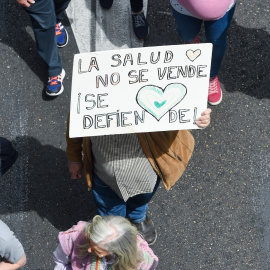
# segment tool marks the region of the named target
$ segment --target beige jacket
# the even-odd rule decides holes
[[[156,173],[160,176],[167,190],[171,188],[181,176],[186,168],[189,160],[191,157],[194,147],[194,139],[189,130],[181,130],[179,131],[166,131],[162,132],[140,133],[137,134],[141,145],[144,152]],[[91,141],[90,137],[78,138],[69,138],[69,119],[68,117],[66,137],[67,141],[67,156],[69,161],[74,162],[83,162],[85,178],[90,190],[92,183],[92,164]]]

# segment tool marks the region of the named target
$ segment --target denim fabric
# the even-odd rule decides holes
[[[71,0],[35,0],[37,1],[28,8],[25,8],[31,19],[36,41],[37,49],[40,56],[44,60],[48,67],[48,74],[50,77],[59,75],[62,70],[62,65],[60,57],[58,51],[55,30],[56,21],[60,21],[63,17],[64,12],[68,5]]]
[[[125,202],[123,199],[119,198],[117,194],[112,190],[94,174],[93,178],[94,178],[92,189],[92,191],[96,205],[97,209],[99,215],[103,216],[108,215],[118,215],[124,217],[128,217],[132,222],[137,223],[143,221],[146,217],[146,212],[148,208],[148,203],[152,198],[156,191],[160,183],[160,179],[158,179],[154,189],[152,193],[140,194],[130,198]]]
[[[176,11],[172,7],[173,13],[177,24],[179,36],[185,41],[190,42],[199,34],[201,27],[202,22],[204,22],[205,29],[206,41],[213,44],[212,60],[211,63],[210,77],[215,77],[218,73],[220,69],[222,60],[225,53],[227,42],[227,31],[230,25],[235,9],[235,4],[223,17],[217,20],[213,21],[204,21],[200,19],[182,14]]]

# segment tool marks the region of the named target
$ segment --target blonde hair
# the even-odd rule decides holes
[[[115,255],[115,257],[113,265],[113,269],[122,270],[126,270],[137,269],[137,265],[142,259],[142,254],[138,252],[137,245],[137,228],[131,224],[128,220],[122,217],[118,216],[108,216],[102,217],[98,215],[93,218],[92,223],[86,226],[85,233],[89,239],[102,248],[110,253]],[[79,257],[85,257],[89,254],[88,250],[90,245],[88,242],[84,245],[80,246],[80,252]]]

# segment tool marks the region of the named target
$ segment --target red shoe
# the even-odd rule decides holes
[[[200,43],[198,36],[196,36],[192,41],[188,42],[189,41],[184,41],[184,44],[196,44]]]
[[[218,81],[218,76],[217,76],[210,78],[208,94],[208,101],[210,105],[218,105],[222,100],[222,90],[220,86],[219,79]]]

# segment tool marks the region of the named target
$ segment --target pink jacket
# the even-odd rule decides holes
[[[228,9],[235,1],[236,0],[178,0],[179,4],[183,6],[185,8],[194,16],[201,19],[206,20],[216,20],[224,16]]]
[[[77,257],[78,251],[79,251],[77,245],[83,244],[86,240],[84,230],[88,223],[87,222],[79,221],[78,224],[73,226],[68,230],[64,232],[60,232],[58,237],[62,248],[64,253],[70,258],[71,266],[73,270],[90,270],[93,265],[91,264],[96,264],[100,263],[99,257],[96,261],[96,256],[94,256],[90,253],[86,257],[82,259]],[[143,253],[144,257],[144,261],[138,265],[137,270],[154,270],[158,263],[158,258],[149,247],[146,241],[145,241],[138,235],[137,243],[138,249]]]

